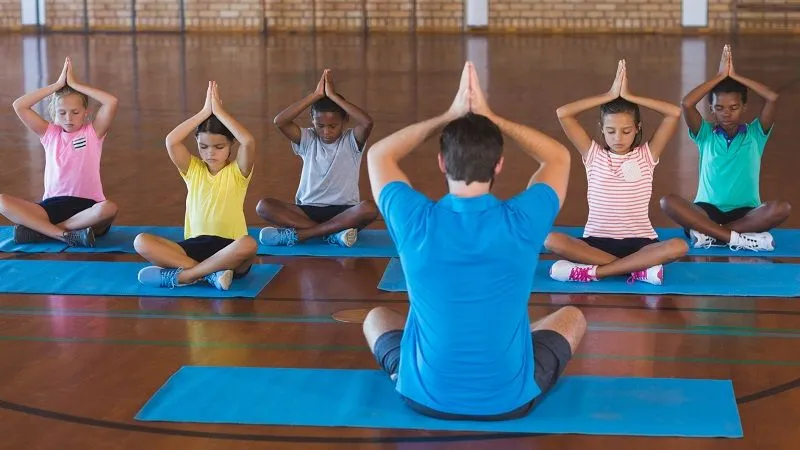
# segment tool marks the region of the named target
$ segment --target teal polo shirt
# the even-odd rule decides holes
[[[743,207],[757,207],[761,205],[759,185],[761,158],[772,129],[765,133],[757,117],[756,119],[746,125],[741,125],[735,136],[731,137],[723,130],[704,120],[696,136],[689,129],[689,136],[697,145],[699,153],[699,179],[698,190],[695,202],[709,203],[726,212]]]

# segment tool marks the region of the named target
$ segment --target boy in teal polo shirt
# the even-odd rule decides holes
[[[762,84],[741,76],[734,71],[730,48],[727,44],[723,51],[719,73],[712,79],[694,89],[681,102],[690,137],[699,147],[699,185],[694,204],[674,194],[662,198],[661,205],[666,214],[685,229],[695,248],[707,248],[714,245],[727,245],[734,249],[746,249],[756,251],[774,251],[774,242],[769,230],[784,222],[788,217],[791,207],[786,201],[771,201],[762,204],[759,193],[759,179],[762,155],[774,123],[777,94]],[[764,98],[765,103],[758,117],[748,124],[741,123],[741,114],[746,107],[748,88]],[[695,105],[708,94],[713,122],[704,121]]]

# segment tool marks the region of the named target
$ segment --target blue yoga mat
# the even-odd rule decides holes
[[[105,236],[96,238],[95,243],[95,247],[91,248],[79,247],[71,247],[66,249],[66,253],[136,253],[133,245],[135,237],[141,233],[147,233],[163,237],[172,241],[179,241],[184,240],[183,227],[171,226],[120,226],[114,225]]]
[[[704,380],[573,376],[563,378],[529,415],[521,419],[501,422],[447,421],[428,418],[412,412],[395,392],[393,384],[383,372],[371,370],[261,368],[227,367],[196,367],[186,366],[177,371],[137,414],[136,420],[146,421],[301,426],[378,428],[457,431],[648,436],[718,437],[738,438],[743,435],[732,383],[728,380]]]
[[[267,246],[259,244],[258,255],[303,256],[334,257],[394,257],[398,256],[396,249],[388,233],[384,230],[362,230],[359,234],[356,244],[352,248],[347,248],[329,244],[321,238],[309,240],[290,247],[282,246]],[[107,235],[96,239],[96,248],[67,248],[66,253],[136,253],[133,244],[134,238],[140,233],[149,233],[175,241],[183,240],[183,227],[145,226],[114,226]],[[257,241],[261,228],[253,227],[248,229],[250,235]],[[61,245],[62,250],[67,247]]]
[[[174,226],[122,226],[114,225],[108,235],[96,239],[96,247],[92,248],[69,247],[59,242],[53,242],[37,244],[13,244],[11,227],[0,227],[0,252],[56,253],[65,251],[69,253],[134,253],[133,240],[137,234],[145,232],[176,241],[183,240],[183,228]],[[258,255],[290,256],[347,257],[397,257],[398,253],[392,240],[386,230],[361,230],[356,244],[351,248],[347,248],[331,245],[320,238],[310,240],[291,247],[259,245]],[[756,252],[745,250],[734,251],[727,247],[713,247],[709,249],[700,249],[690,248],[689,256],[722,257],[744,256],[749,257],[800,257],[800,229],[776,229],[771,231],[776,243],[775,251]],[[674,228],[656,228],[661,240],[676,238],[686,239],[682,229]],[[557,226],[552,229],[579,238],[583,232],[583,227],[572,227]],[[257,240],[260,228],[251,226],[248,233]],[[542,253],[549,253],[543,248]]]
[[[531,293],[591,293],[657,295],[691,295],[745,297],[800,297],[800,264],[766,263],[754,263],[750,264],[719,262],[697,263],[672,263],[664,266],[664,284],[659,287],[642,282],[628,283],[626,277],[616,277],[588,283],[555,281],[549,275],[549,270],[555,260],[541,260],[538,264]],[[407,288],[403,270],[399,259],[394,258],[389,262],[378,287],[381,291],[406,292]]]
[[[800,229],[775,229],[770,231],[775,241],[775,249],[771,251],[762,251],[756,252],[744,249],[735,251],[727,247],[713,247],[708,249],[694,248],[690,245],[688,256],[709,257],[762,257],[766,258],[775,257],[800,257]],[[679,238],[689,242],[683,230],[678,228],[655,228],[660,240],[666,240],[674,238]],[[581,237],[583,233],[583,227],[577,227],[555,226],[551,231],[564,233],[574,237]],[[549,253],[544,247],[541,253]]]
[[[398,253],[391,238],[386,230],[363,230],[358,233],[358,238],[353,247],[348,248],[330,244],[321,238],[311,239],[290,247],[282,246],[267,246],[259,244],[258,254],[263,255],[338,257],[369,257],[374,258],[387,257],[397,257]],[[260,229],[251,229],[250,233],[257,241]]]
[[[167,297],[254,298],[274,277],[283,266],[277,265],[255,264],[247,276],[233,281],[230,291],[218,290],[205,282],[200,282],[193,285],[169,289],[142,286],[137,279],[138,271],[149,264],[126,262],[59,261],[30,260],[1,260],[0,265],[0,292],[5,293],[122,296]]]
[[[58,253],[63,251],[68,247],[63,242],[55,241],[32,244],[16,244],[13,240],[13,227],[9,226],[2,226],[0,229],[0,252],[44,253]]]

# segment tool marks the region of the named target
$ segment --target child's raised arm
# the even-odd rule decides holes
[[[768,132],[774,123],[774,119],[776,110],[776,102],[778,98],[778,94],[762,84],[740,75],[734,71],[732,54],[729,55],[729,76],[753,91],[763,98],[765,102],[759,115],[759,121],[764,132]]]
[[[34,105],[48,96],[51,95],[66,85],[68,68],[68,60],[66,60],[61,73],[57,81],[50,85],[24,95],[20,97],[13,102],[13,107],[16,114],[25,125],[29,129],[40,137],[45,134],[50,123],[32,109]]]
[[[662,101],[633,95],[629,90],[628,83],[626,66],[623,65],[623,80],[620,94],[622,98],[636,104],[643,106],[661,113],[664,117],[649,143],[649,147],[654,160],[658,161],[666,145],[676,132],[680,118],[681,113],[681,109],[675,105]]]
[[[325,76],[329,70],[325,70],[321,78],[315,91],[302,99],[294,103],[282,111],[275,117],[273,121],[275,125],[284,136],[292,142],[299,145],[301,138],[301,129],[294,121],[301,113],[315,102],[325,97]]]
[[[702,126],[703,118],[696,106],[717,84],[729,76],[730,68],[730,48],[727,44],[723,50],[719,71],[715,77],[698,86],[687,94],[682,100],[681,105],[685,121],[692,134],[696,136]]]
[[[251,133],[240,123],[233,118],[223,107],[219,95],[217,82],[213,81],[211,86],[212,96],[212,112],[229,131],[233,134],[235,138],[240,144],[240,148],[237,154],[237,163],[242,174],[247,178],[250,174],[254,165],[255,145],[255,141]]]
[[[520,147],[524,151],[541,165],[528,182],[528,188],[536,183],[544,183],[551,187],[555,192],[559,200],[559,208],[563,205],[566,195],[570,170],[570,153],[568,149],[556,140],[535,129],[509,121],[493,113],[488,104],[479,82],[477,71],[472,63],[468,63],[470,75],[469,79],[470,107],[472,112],[485,116],[495,123],[503,134],[512,138]]]
[[[557,114],[562,128],[570,141],[584,158],[590,148],[592,140],[586,131],[580,124],[576,118],[579,113],[583,112],[614,100],[620,96],[623,77],[624,61],[619,61],[618,68],[614,82],[610,90],[604,94],[587,98],[570,103],[557,109]]]
[[[76,78],[71,63],[71,59],[67,57],[67,85],[102,104],[98,111],[93,122],[94,129],[98,137],[102,138],[106,135],[111,124],[116,114],[118,103],[118,99],[114,96],[101,90],[80,83]]]
[[[325,83],[325,94],[345,111],[349,117],[352,117],[357,123],[354,132],[359,148],[363,148],[373,128],[373,120],[368,114],[336,93],[330,71],[326,70],[323,76]]]
[[[182,174],[186,174],[191,160],[191,154],[183,142],[202,122],[212,115],[212,82],[209,82],[205,103],[203,109],[199,112],[179,125],[172,131],[168,135],[165,142],[170,158],[175,166],[179,169]]]

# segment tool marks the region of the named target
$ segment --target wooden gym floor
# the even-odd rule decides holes
[[[0,295],[0,449],[229,449],[296,448],[477,449],[495,445],[515,449],[794,449],[799,440],[800,360],[794,343],[800,336],[800,309],[796,299],[582,295],[532,295],[530,305],[535,317],[569,303],[584,310],[591,328],[567,373],[582,374],[733,379],[746,436],[739,440],[558,436],[521,437],[387,430],[150,424],[133,422],[133,415],[174,370],[185,364],[357,368],[376,368],[356,324],[337,323],[329,316],[336,311],[385,305],[407,311],[407,297],[376,290],[386,259],[261,258],[286,266],[256,300],[170,299],[24,295]],[[185,189],[162,144],[169,130],[201,107],[207,80],[217,79],[225,106],[256,135],[259,155],[245,206],[249,225],[261,223],[253,210],[261,196],[293,199],[301,164],[271,125],[275,113],[314,87],[323,68],[332,68],[337,89],[372,115],[376,124],[371,143],[403,126],[441,112],[450,105],[463,61],[468,58],[477,64],[495,110],[506,117],[535,126],[565,142],[554,112],[563,103],[609,89],[618,58],[627,58],[632,91],[678,103],[683,94],[715,73],[724,40],[720,37],[604,36],[337,36],[101,35],[48,35],[44,37],[1,34],[0,110],[0,192],[37,200],[42,193],[43,152],[36,138],[22,127],[10,107],[14,97],[55,80],[66,55],[72,57],[79,77],[118,96],[121,108],[104,147],[103,174],[106,195],[121,206],[117,224],[182,225]],[[737,70],[781,92],[777,124],[763,160],[762,197],[800,203],[800,192],[794,183],[800,159],[793,127],[800,111],[799,37],[744,37],[731,41]],[[697,154],[682,127],[657,168],[651,216],[656,226],[671,225],[657,207],[657,199],[670,191],[692,197],[696,187]],[[435,165],[436,144],[432,141],[404,164],[415,186],[438,198],[446,186]],[[522,189],[536,165],[513,146],[508,146],[506,170],[496,184],[496,195],[505,198]],[[586,215],[585,176],[578,158],[574,158],[573,181],[558,224],[583,225]],[[40,255],[0,254],[0,258],[139,260],[133,255]],[[645,129],[652,132],[657,116],[645,112]],[[800,214],[794,214],[785,226],[800,227]],[[365,169],[361,178],[363,196],[369,195]],[[592,127],[598,115],[589,112],[583,123]],[[761,100],[753,99],[750,114],[759,110]],[[753,263],[777,261],[747,258]]]

